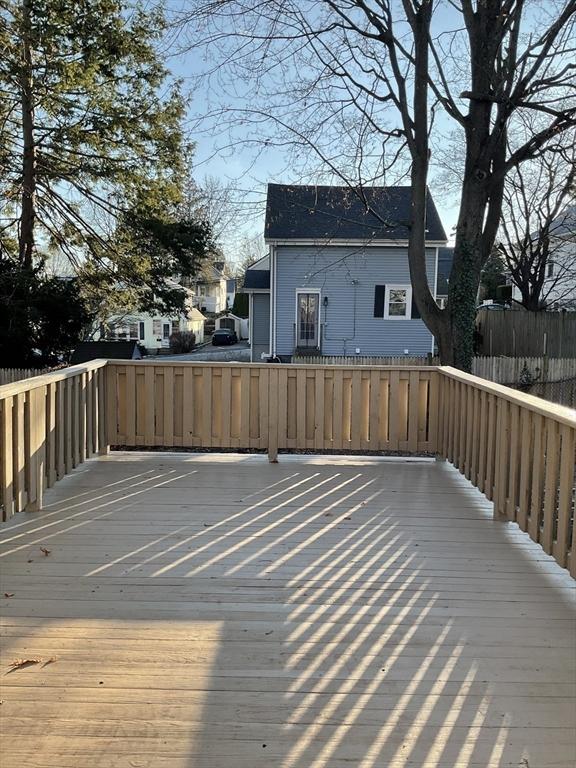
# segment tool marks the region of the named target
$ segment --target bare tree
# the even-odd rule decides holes
[[[409,264],[415,300],[425,322],[436,338],[442,362],[468,369],[471,364],[476,297],[481,271],[493,247],[500,221],[505,178],[509,172],[531,158],[553,150],[561,135],[576,123],[574,74],[576,0],[551,0],[540,5],[519,0],[444,0],[190,0],[185,18],[194,45],[207,45],[213,65],[209,73],[227,97],[212,114],[218,122],[241,129],[229,141],[242,140],[264,146],[293,144],[295,174],[314,156],[324,174],[348,185],[369,205],[363,193],[364,186],[409,180],[413,194],[409,227]],[[425,212],[432,153],[450,133],[455,133],[464,148],[453,266],[446,309],[438,308],[427,282],[425,266]],[[534,111],[542,116],[543,126],[524,141],[517,143],[513,121]]]
[[[240,212],[234,184],[229,181],[223,181],[213,176],[206,176],[198,182],[190,175],[184,185],[181,207],[182,213],[189,218],[209,221],[212,230],[214,242],[221,248],[234,234],[239,222]]]
[[[576,233],[576,211],[574,204],[576,186],[576,150],[573,144],[562,152],[548,153],[515,168],[507,178],[504,191],[502,222],[497,249],[521,295],[521,303],[527,310],[536,311],[546,308],[553,301],[560,302],[576,292],[576,255],[574,248]]]

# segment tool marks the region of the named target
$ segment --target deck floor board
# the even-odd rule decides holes
[[[573,768],[576,763],[576,630],[575,581],[513,524],[492,520],[491,504],[447,464],[426,461],[282,456],[278,465],[255,456],[119,453],[85,463],[46,493],[43,512],[18,515],[2,527],[0,548],[2,768],[479,768]],[[39,660],[13,669],[14,661]]]

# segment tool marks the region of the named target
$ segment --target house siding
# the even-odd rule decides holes
[[[322,354],[331,355],[355,354],[358,348],[361,355],[415,355],[426,354],[432,350],[432,336],[421,319],[393,320],[374,317],[374,291],[376,285],[410,285],[407,248],[395,247],[361,247],[355,248],[331,246],[320,247],[276,246],[276,278],[277,294],[276,317],[276,355],[292,355],[294,349],[295,299],[297,289],[317,289],[321,291]],[[427,278],[430,286],[434,285],[435,276],[436,248],[427,248],[426,253]],[[328,307],[323,307],[324,296],[328,296]]]
[[[262,353],[269,353],[270,321],[270,294],[258,294],[254,293],[252,299],[252,316],[250,319],[252,326],[252,351],[251,358],[253,362],[260,362]]]

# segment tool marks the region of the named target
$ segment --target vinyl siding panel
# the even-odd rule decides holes
[[[320,289],[321,296],[322,352],[329,355],[355,354],[357,347],[362,355],[377,355],[426,354],[432,350],[432,337],[422,320],[374,318],[375,285],[410,285],[407,249],[396,247],[326,247],[276,246],[277,296],[276,354],[289,355],[293,354],[296,301],[296,290]],[[434,247],[426,250],[427,275],[429,284],[434,285],[436,253]],[[323,307],[323,299],[328,296],[328,307]]]
[[[252,315],[251,319],[252,327],[252,351],[251,358],[253,362],[258,362],[261,358],[261,353],[269,353],[270,317],[270,294],[258,294],[254,293],[252,300]]]

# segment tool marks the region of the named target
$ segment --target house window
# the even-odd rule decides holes
[[[144,321],[140,321],[139,324],[139,338],[140,340],[144,340],[145,336],[145,325]]]
[[[157,319],[153,320],[153,336],[157,339],[161,337],[162,333],[162,321],[160,320],[155,320]]]
[[[139,329],[138,322],[129,322],[129,338],[132,340],[137,340],[138,338],[138,333]]]
[[[376,285],[374,295],[374,318],[399,319],[418,319],[420,316],[412,296],[412,287],[409,285]]]
[[[547,277],[549,278],[554,276],[554,266],[555,266],[553,261],[548,261],[547,266]]]
[[[409,319],[411,316],[411,307],[412,291],[411,286],[391,285],[386,286],[385,305],[385,312],[384,317],[391,319]]]
[[[163,326],[163,340],[168,340],[170,335],[170,324],[168,323],[164,323]]]
[[[176,333],[180,331],[180,323],[179,319],[174,319],[176,320],[172,320],[172,333]]]

